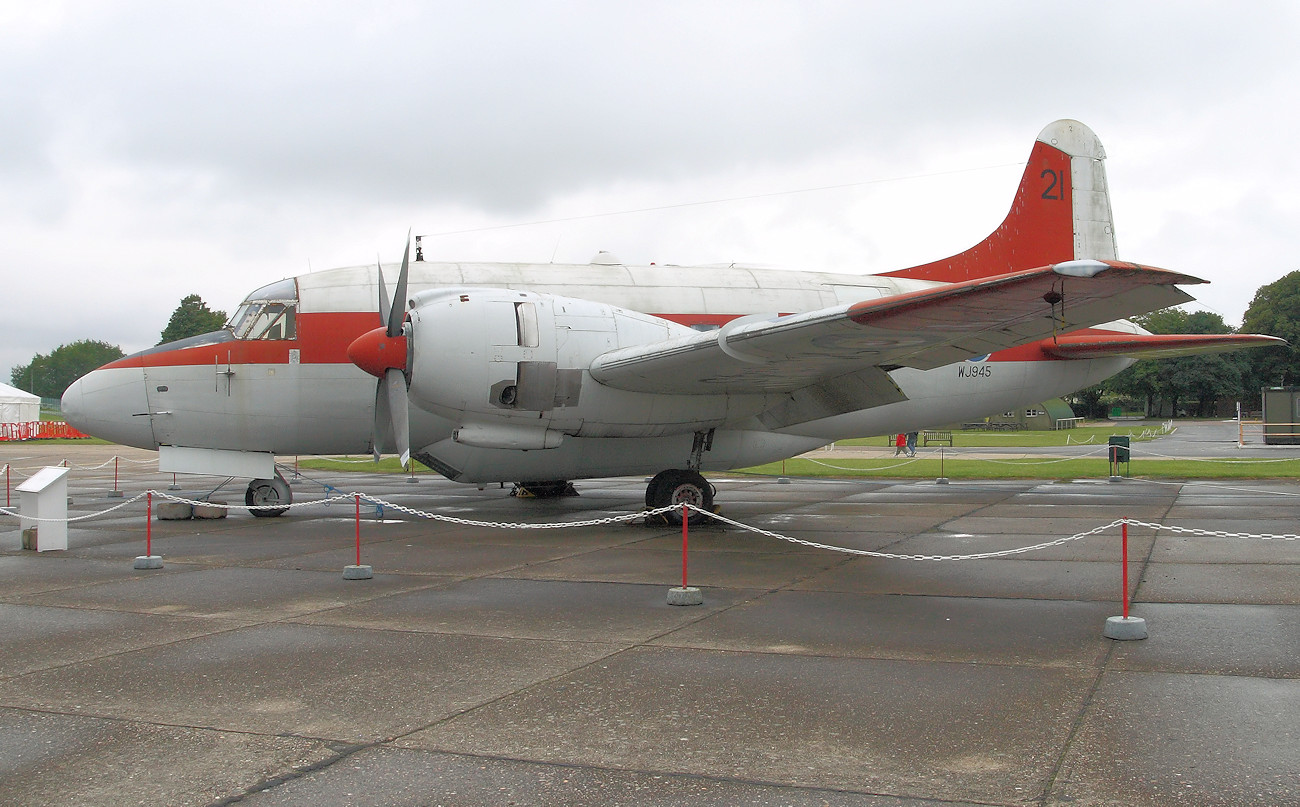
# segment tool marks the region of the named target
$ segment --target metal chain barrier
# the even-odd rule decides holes
[[[1261,534],[1208,530],[1150,523],[1131,519],[1124,519],[1128,524],[1183,534],[1189,534],[1208,537],[1235,538],[1251,538],[1263,540],[1273,540],[1296,541],[1300,536],[1295,534]]]
[[[1031,460],[1028,454],[1019,459],[1005,460],[997,460],[989,458],[977,458],[976,461],[989,462],[995,464],[1025,466],[1042,465],[1073,461],[1074,460],[1107,453],[1108,447],[1099,447],[1095,450],[1079,454],[1065,457],[1060,457],[1043,460]]]
[[[394,510],[425,519],[466,526],[503,529],[559,529],[613,524],[651,517],[681,510],[683,505],[671,505],[630,514],[578,521],[543,523],[513,522],[493,522],[468,519],[432,513],[391,503],[365,494],[355,494],[365,500]],[[686,504],[690,509],[709,515],[713,515],[692,505]]]
[[[1126,484],[1146,484],[1200,488],[1211,488],[1228,491],[1249,493],[1261,495],[1292,497],[1300,496],[1300,493],[1270,490],[1263,490],[1225,485],[1207,482],[1179,481],[1173,482],[1169,481],[1143,478],[1126,480]]]
[[[307,507],[317,505],[328,505],[335,502],[344,501],[351,501],[359,495],[363,498],[368,498],[363,494],[341,494],[321,499],[285,504],[257,505],[237,505],[200,500],[189,499],[165,492],[151,490],[142,495],[152,493],[155,497],[193,506],[213,507],[228,510],[245,510],[250,511],[275,510],[279,511]]]
[[[86,520],[102,516],[120,509],[145,498],[149,495],[150,491],[146,491],[109,508],[97,512],[74,517],[62,518],[46,518],[24,515],[19,512],[6,508],[0,507],[0,514],[31,521],[46,522],[59,522],[68,523]]]
[[[824,462],[805,456],[797,459],[805,459],[811,463],[836,470],[851,471],[872,471],[891,470],[905,466],[919,461],[922,458],[909,458],[905,460],[897,462],[892,462],[885,465],[873,467],[849,467],[839,466]]]
[[[162,492],[149,490],[101,511],[62,519],[29,517],[8,508],[0,508],[0,514],[42,522],[77,522],[103,516],[126,507],[151,495],[193,506],[211,506],[231,510],[280,510],[330,504],[336,502],[361,500],[419,518],[464,526],[512,530],[525,529],[549,530],[609,525],[644,519],[686,508],[721,523],[756,534],[797,545],[858,556],[911,561],[955,561],[991,559],[1039,551],[1073,542],[1126,524],[1177,533],[1210,537],[1294,541],[1300,539],[1298,534],[1260,534],[1199,529],[1153,523],[1130,519],[1119,519],[1073,535],[1022,547],[979,553],[946,555],[894,553],[841,547],[797,538],[743,523],[686,503],[621,515],[575,521],[541,523],[488,521],[448,516],[399,505],[365,493],[355,492],[311,501],[280,505],[229,505],[189,499]]]
[[[1041,550],[1078,540],[1121,525],[1124,520],[1118,520],[1094,528],[1085,532],[1047,542],[1012,549],[962,555],[937,555],[893,553],[855,549],[824,544],[800,539],[741,523],[717,514],[708,514],[714,519],[732,526],[779,540],[804,546],[855,555],[897,560],[922,561],[948,561],[971,560],[995,558]],[[693,511],[699,509],[689,505]]]
[[[1145,456],[1184,461],[1230,464],[1264,464],[1288,462],[1294,462],[1296,457],[1282,458],[1244,458],[1240,459],[1222,458],[1180,457],[1162,454],[1139,447],[1130,448],[1131,453]]]

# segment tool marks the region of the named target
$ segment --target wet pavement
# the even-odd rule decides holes
[[[152,521],[150,538],[163,570],[133,570],[147,538],[144,501],[70,526],[67,552],[23,552],[16,518],[0,518],[0,804],[339,805],[524,804],[887,805],[1300,805],[1300,540],[1181,533],[1134,525],[1129,530],[1131,612],[1147,620],[1150,639],[1120,643],[1101,636],[1105,620],[1122,609],[1118,528],[1034,552],[980,560],[886,560],[810,548],[731,527],[691,528],[690,583],[703,589],[703,606],[669,607],[667,589],[682,582],[681,529],[621,523],[542,531],[437,523],[364,506],[361,519],[362,561],[374,568],[373,580],[345,581],[342,567],[356,562],[354,504],[298,507],[279,519],[255,519],[238,509],[222,520]],[[792,480],[713,474],[722,514],[745,524],[815,542],[897,554],[958,555],[1013,549],[1076,535],[1120,518],[1213,531],[1282,535],[1298,532],[1300,488],[1293,479],[1210,484],[1127,482]],[[354,489],[427,512],[487,521],[549,523],[635,514],[645,497],[642,478],[579,482],[577,498],[527,501],[434,478],[307,472],[292,485],[299,502]],[[0,445],[14,479],[67,457],[73,517],[112,508],[113,455],[125,498],[172,483],[153,471],[153,455],[111,446]],[[179,495],[204,496],[222,481],[181,477]],[[214,496],[242,504],[241,484]]]

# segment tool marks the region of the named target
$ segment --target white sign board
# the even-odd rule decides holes
[[[67,503],[67,480],[68,468],[55,466],[43,468],[15,488],[20,493],[20,527],[24,532],[34,528],[36,533],[34,548],[40,551],[66,550],[68,546]]]

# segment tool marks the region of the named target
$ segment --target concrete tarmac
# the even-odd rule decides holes
[[[1131,612],[1147,620],[1150,639],[1121,643],[1102,636],[1106,618],[1120,613],[1121,572],[1118,528],[1040,551],[984,560],[885,560],[805,547],[728,526],[691,528],[689,577],[705,594],[700,607],[667,606],[667,588],[681,584],[681,529],[621,523],[555,530],[514,530],[432,522],[369,506],[361,511],[362,562],[374,568],[373,580],[343,580],[343,567],[356,562],[354,504],[310,505],[269,520],[234,511],[224,520],[152,522],[152,546],[165,568],[138,572],[131,561],[145,552],[145,502],[72,524],[67,552],[23,552],[16,519],[0,515],[0,805],[498,805],[1300,805],[1300,540],[1191,535],[1133,526],[1129,541]],[[1078,481],[792,481],[714,474],[722,514],[749,525],[829,545],[906,554],[957,555],[1017,548],[1081,533],[1119,518],[1219,531],[1282,535],[1299,531],[1300,487],[1293,479],[1220,484]],[[359,472],[294,479],[297,502],[355,489],[431,513],[501,522],[554,522],[624,515],[642,510],[643,479],[580,481],[575,499],[527,500],[422,475],[417,482]],[[149,453],[111,447],[0,443],[14,478],[67,458],[73,517],[112,508],[113,454],[125,496],[168,486]],[[184,496],[203,497],[222,481],[181,477]],[[212,497],[242,504],[242,482]]]

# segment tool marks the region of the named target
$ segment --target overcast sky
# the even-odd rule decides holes
[[[974,244],[1001,222],[1036,134],[1058,117],[1082,120],[1105,144],[1120,257],[1200,276],[1199,304],[1237,325],[1256,288],[1300,267],[1297,253],[1300,7],[1293,3],[706,2],[158,2],[0,0],[0,268],[3,272],[0,371],[79,338],[101,339],[131,352],[153,345],[180,299],[191,292],[228,313],[255,287],[308,270],[399,259],[406,232],[443,234],[425,241],[428,259],[585,262],[602,248],[630,263],[749,263],[861,273],[888,271],[946,256]]]

